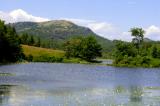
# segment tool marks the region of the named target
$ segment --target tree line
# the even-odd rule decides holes
[[[144,41],[144,37],[145,31],[141,28],[132,28],[130,31],[132,36],[133,36],[132,42],[116,41],[115,40],[116,47],[114,51],[114,58],[115,56],[114,64],[118,66],[134,66],[155,67],[159,67],[160,65],[160,48],[157,47],[160,46],[156,43],[150,42],[146,42]]]
[[[21,34],[19,38],[20,38],[20,43],[23,44],[32,46],[41,47],[42,43],[41,45],[41,41],[40,37],[35,37],[32,35],[26,34],[28,33],[25,33]]]
[[[19,60],[23,58],[24,56],[20,43],[20,41],[19,37],[16,32],[14,28],[10,26],[7,26],[3,23],[5,22],[0,20],[0,63],[9,62],[14,62]]]
[[[90,61],[95,61],[93,60],[97,58],[95,57],[101,57],[102,55],[102,48],[100,44],[99,45],[95,37],[91,36],[87,36],[89,37],[80,37],[71,39],[65,43],[65,52],[66,52],[65,54],[67,58],[74,57],[83,59],[92,62]]]
[[[58,41],[53,39],[50,39],[42,38],[38,36],[32,35],[27,33],[23,33],[19,35],[20,40],[21,44],[32,46],[40,47],[44,48],[57,49],[64,49],[63,44],[65,42],[63,42],[59,40]]]

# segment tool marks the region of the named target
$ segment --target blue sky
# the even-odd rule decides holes
[[[160,4],[160,0],[1,0],[0,7],[0,11],[7,12],[9,12],[17,9],[21,9],[30,14],[34,16],[43,17],[50,19],[59,19],[61,18],[74,19],[93,20],[97,22],[105,23],[110,24],[115,27],[122,32],[128,31],[131,27],[135,27],[135,26],[139,27],[148,28],[148,30],[151,26],[159,29],[160,23],[160,10],[159,6]],[[158,36],[157,31],[155,35],[156,36]]]

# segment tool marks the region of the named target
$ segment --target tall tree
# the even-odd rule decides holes
[[[21,57],[22,59],[22,53],[23,55],[22,50],[20,44],[19,38],[14,28],[10,26],[5,25],[3,21],[0,20],[0,62],[14,62],[20,59]]]
[[[136,28],[131,28],[130,32],[131,30],[131,35],[134,37],[136,38],[133,38],[133,43],[135,43],[139,44],[143,42],[145,32],[142,28],[138,28],[134,27]]]
[[[33,46],[35,43],[34,37],[31,35],[28,40],[28,45],[29,45]]]
[[[36,46],[39,47],[41,46],[41,40],[39,36],[38,39],[36,43]]]
[[[95,37],[91,36],[88,36],[90,37],[85,37],[87,38],[83,39],[80,46],[82,47],[82,50],[80,50],[80,57],[81,57],[88,61],[91,61],[97,57],[101,57],[102,55],[102,48],[100,44],[99,45]]]
[[[156,46],[155,45],[152,49],[152,56],[153,58],[157,58],[158,56],[158,50]]]
[[[21,38],[21,43],[24,44],[28,44],[28,39],[29,37],[27,33],[24,33],[22,34],[20,40]]]
[[[132,36],[134,37],[132,41],[136,46],[139,50],[140,43],[141,44],[142,44],[144,37],[145,31],[141,28],[140,28],[134,27],[136,28],[131,28],[131,30],[130,31]]]
[[[65,52],[66,50],[66,56],[69,57],[76,57],[84,59],[88,61],[91,61],[97,57],[100,57],[102,54],[102,49],[101,45],[97,43],[97,41],[93,36],[89,36],[89,37],[82,38],[72,39],[70,41],[66,42],[65,47],[66,47]]]

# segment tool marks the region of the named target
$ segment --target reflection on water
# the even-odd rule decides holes
[[[9,92],[10,94],[10,87],[12,86],[8,85],[0,85],[0,104],[3,104],[4,102],[8,102]]]
[[[120,106],[118,105],[127,106],[147,106],[145,105],[152,106],[159,106],[160,102],[160,95],[156,95],[148,96],[153,92],[147,92],[154,89],[152,89],[144,88],[144,89],[137,87],[133,87],[128,89],[121,87],[123,86],[118,86],[114,88],[110,89],[104,88],[96,88],[81,90],[77,90],[69,91],[64,89],[63,92],[61,92],[57,90],[52,91],[48,90],[49,91],[37,89],[28,89],[24,87],[7,85],[0,85],[0,106],[49,106],[78,106],[76,105],[85,106]],[[159,93],[160,89],[158,88],[156,92]]]
[[[142,100],[143,91],[142,88],[136,87],[131,87],[131,89],[130,94],[131,92],[130,97],[131,102],[141,102]]]
[[[16,76],[0,76],[0,106],[160,106],[160,74],[159,69],[152,69],[152,71],[149,69],[140,69],[120,68],[97,66],[82,65],[64,64],[46,64],[38,63],[36,64],[32,63],[30,64],[24,64],[18,65],[4,66],[0,67],[0,73],[3,72],[8,73],[12,73]]]

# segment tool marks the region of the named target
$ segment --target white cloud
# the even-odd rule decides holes
[[[0,19],[4,20],[8,22],[13,22],[13,18],[8,14],[4,12],[0,11]]]
[[[88,27],[93,31],[99,35],[105,38],[107,38],[111,40],[118,39],[120,40],[131,41],[132,38],[130,32],[125,32],[119,31],[121,30],[110,23],[104,22],[99,22],[91,20],[87,20],[75,19],[77,20],[73,19],[65,19],[71,21],[79,25],[80,25]]]
[[[62,18],[60,18],[66,20],[71,21],[81,26],[89,27],[90,29],[99,35],[103,37],[107,38],[111,40],[118,39],[118,40],[131,41],[132,39],[131,33],[128,31],[129,32],[125,31],[121,31],[121,30],[110,23],[104,22],[99,22],[92,20],[78,19]],[[149,26],[148,28],[144,28],[144,29],[146,32],[144,36],[153,40],[160,40],[160,27],[153,25]]]
[[[37,22],[49,21],[49,19],[45,18],[37,17],[30,14],[29,14],[21,9],[16,9],[18,10],[14,10],[10,12],[9,13],[0,11],[0,19],[5,20],[7,23],[20,22],[26,21]]]
[[[154,26],[156,25],[151,25],[150,27],[146,28],[146,37],[151,39],[154,40],[160,40],[160,27]]]
[[[90,23],[94,23],[96,21],[92,20],[81,19],[67,18],[60,18],[60,20],[66,20],[74,22],[74,23],[82,26],[86,26]]]
[[[78,19],[66,18],[59,18],[61,19],[71,21],[76,24],[78,25],[87,27],[91,29],[92,31],[101,36],[112,40],[117,39],[119,39],[119,36],[117,36],[121,34],[119,30],[117,29],[119,28],[117,28],[111,24],[106,22],[100,22],[93,20]]]
[[[106,22],[101,22],[93,20],[80,19],[68,18],[59,18],[59,20],[66,20],[71,21],[76,24],[82,26],[88,27],[89,28],[97,34],[103,37],[107,38],[111,40],[118,39],[127,41],[131,41],[132,37],[130,32],[122,31],[118,28],[113,25],[113,24]],[[7,23],[20,22],[26,21],[37,22],[49,21],[50,19],[34,16],[28,13],[21,9],[17,9],[10,12],[6,12],[0,11],[0,19],[5,20]],[[145,37],[149,38],[153,40],[160,40],[160,27],[154,26],[156,25],[152,25],[147,28],[144,28],[146,32]]]

